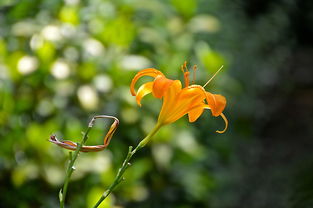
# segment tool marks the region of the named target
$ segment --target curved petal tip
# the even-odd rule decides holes
[[[132,80],[131,82],[130,89],[131,94],[134,96],[137,94],[135,90],[135,85],[139,78],[143,77],[144,76],[149,76],[154,78],[159,75],[160,75],[164,76],[162,72],[156,69],[152,68],[146,68],[148,69],[144,69],[138,72]]]
[[[144,84],[139,88],[136,96],[136,100],[137,104],[141,107],[141,99],[148,94],[152,92],[152,90],[153,82],[149,82],[145,84]]]
[[[221,131],[219,130],[215,131],[218,133],[223,133],[227,130],[228,126],[228,121],[224,114],[222,112],[220,115],[223,119],[225,123],[225,128],[222,130]]]

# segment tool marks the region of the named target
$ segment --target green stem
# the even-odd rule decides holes
[[[129,162],[130,160],[136,152],[147,144],[155,134],[162,126],[161,124],[157,123],[157,124],[151,132],[139,143],[135,149],[134,150],[132,146],[129,147],[128,153],[122,165],[119,169],[117,174],[113,182],[109,187],[102,195],[93,208],[97,208],[110,194],[115,188],[116,186],[124,180],[124,178],[122,177],[127,168],[131,165]]]
[[[79,144],[78,142],[77,148],[72,156],[72,152],[70,152],[70,161],[67,168],[67,169],[64,183],[62,191],[61,189],[59,194],[60,204],[60,208],[64,208],[64,205],[67,192],[68,186],[69,181],[72,174],[75,169],[74,166],[74,164],[79,154],[80,150],[82,147],[86,142],[88,137],[88,133],[89,133],[92,127],[92,125],[89,125],[87,131],[84,133],[82,141]]]

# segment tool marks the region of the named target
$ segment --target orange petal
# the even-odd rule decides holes
[[[144,84],[139,88],[136,96],[136,100],[138,105],[141,106],[141,99],[146,95],[152,92],[152,90],[153,82],[149,82],[145,84]]]
[[[165,123],[170,123],[174,122],[186,114],[195,109],[199,107],[203,107],[205,106],[203,102],[205,98],[205,94],[200,85],[200,88],[192,86],[190,86],[190,87],[182,89],[174,97],[173,95],[169,96],[166,94],[164,97],[163,105],[165,110],[161,113],[166,112],[166,119],[163,119],[167,122]],[[171,101],[172,102],[166,102],[166,97],[173,97]],[[163,111],[163,106],[162,109]]]
[[[153,95],[157,98],[160,98],[164,96],[164,95],[168,90],[171,85],[172,85],[173,81],[173,80],[168,79],[164,76],[163,76],[160,75],[155,78],[153,86],[153,92],[152,90]]]
[[[130,87],[131,93],[134,97],[136,95],[135,88],[134,90],[135,85],[139,78],[143,77],[144,76],[150,76],[155,78],[155,77],[159,75],[164,76],[163,73],[158,70],[157,70],[153,68],[146,68],[148,69],[144,69],[138,72],[132,80]]]
[[[178,95],[181,91],[182,86],[180,81],[178,80],[174,80],[172,84],[169,88],[165,94],[163,98],[163,104],[159,115],[158,122],[165,124],[167,123],[171,123],[171,121],[166,118],[169,118],[171,116],[172,112],[175,108],[175,104],[177,101],[177,97]]]
[[[222,112],[220,115],[223,119],[225,123],[225,128],[221,131],[218,130],[215,132],[219,133],[223,133],[227,130],[228,126],[228,121],[224,114]]]
[[[223,113],[220,113],[220,115],[223,119],[225,123],[225,125],[224,129],[220,131],[220,130],[215,131],[218,133],[223,133],[227,130],[228,126],[228,120],[227,119]],[[207,104],[206,106],[205,104],[204,109],[210,109],[211,111],[211,109]]]
[[[211,109],[213,117],[214,116],[219,116],[223,111],[226,105],[226,100],[224,96],[218,94],[214,94],[207,92],[206,93],[207,96],[206,99],[208,103],[209,108]]]
[[[204,107],[205,106],[202,106],[198,107],[188,112],[189,122],[193,122],[197,120],[201,115],[203,113]]]
[[[205,91],[201,86],[197,85],[192,85],[188,87],[183,89],[180,95],[180,100],[189,100],[189,101],[194,98],[199,98],[195,100],[192,102],[195,103],[197,105],[202,103],[202,102],[206,97]]]

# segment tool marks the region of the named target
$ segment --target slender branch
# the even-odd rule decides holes
[[[67,168],[66,175],[64,183],[63,188],[59,193],[60,203],[60,208],[64,208],[64,205],[67,192],[68,186],[69,181],[72,174],[75,169],[74,164],[77,158],[82,147],[85,143],[87,141],[88,135],[93,125],[92,125],[90,121],[87,131],[84,133],[82,141],[77,145],[77,149],[75,151],[73,155],[72,156],[72,152],[70,152],[70,161]]]
[[[72,155],[72,152],[69,152],[69,163],[67,168],[66,173],[64,184],[62,189],[60,190],[59,195],[60,204],[60,208],[64,208],[65,201],[67,193],[68,185],[70,178],[72,174],[75,169],[74,164],[76,160],[78,157],[79,153],[83,146],[86,142],[88,138],[88,135],[93,126],[96,119],[103,118],[111,118],[116,120],[118,119],[112,116],[102,115],[97,115],[92,118],[88,125],[88,127],[86,131],[83,135],[82,141],[81,142],[77,144],[77,147],[74,153]]]
[[[134,150],[132,146],[129,147],[128,153],[122,165],[119,169],[115,178],[113,182],[109,187],[101,196],[93,208],[97,208],[110,194],[116,187],[118,185],[124,180],[123,175],[128,167],[132,164],[129,163],[130,160],[136,152],[147,144],[155,134],[162,126],[163,125],[157,124],[151,132],[139,143],[135,149]]]

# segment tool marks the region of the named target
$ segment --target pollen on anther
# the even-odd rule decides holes
[[[183,72],[184,76],[184,78],[185,86],[188,87],[190,82],[189,80],[189,76],[190,72],[188,70],[187,66],[187,62],[186,60],[182,66],[181,64],[181,71]]]

